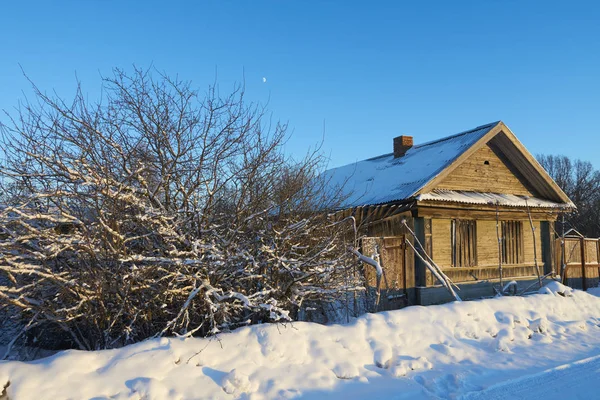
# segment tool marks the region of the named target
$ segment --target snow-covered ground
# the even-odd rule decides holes
[[[94,352],[67,351],[33,362],[0,362],[0,389],[8,382],[8,399],[163,399],[296,398],[393,399],[416,398],[430,399],[573,398],[600,398],[600,298],[578,290],[566,297],[555,293],[568,290],[554,282],[545,293],[527,297],[509,297],[425,307],[416,306],[397,311],[366,315],[347,325],[326,326],[309,323],[252,326],[212,339],[189,339],[165,338],[147,341],[120,349]]]
[[[469,393],[461,399],[468,400],[524,399],[564,400],[569,399],[591,399],[599,397],[599,391],[600,355],[570,363],[534,374],[503,382],[481,391]]]

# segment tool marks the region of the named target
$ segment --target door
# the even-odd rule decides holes
[[[395,237],[371,237],[363,238],[361,251],[364,255],[372,258],[379,262],[383,270],[383,274],[380,284],[380,305],[377,310],[387,310],[400,308],[407,305],[407,290],[406,251],[405,236],[399,236]],[[375,269],[369,266],[365,266],[365,275],[366,281],[369,291],[374,291],[377,287],[377,278]]]

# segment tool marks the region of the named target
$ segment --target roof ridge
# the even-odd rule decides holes
[[[430,145],[435,144],[461,136],[479,130],[495,125],[501,122],[501,120],[489,123],[458,133],[438,139],[437,139],[427,142],[415,145],[413,148],[417,148],[424,147]]]
[[[373,161],[378,159],[387,157],[393,155],[392,151],[391,153],[387,153],[362,160],[360,161]]]
[[[435,144],[461,136],[479,130],[495,125],[502,121],[496,121],[487,124],[481,125],[477,127],[461,132],[427,142],[415,145],[411,148],[419,148]],[[356,162],[367,161],[373,161],[393,155],[393,152],[387,153],[372,157],[362,160]]]

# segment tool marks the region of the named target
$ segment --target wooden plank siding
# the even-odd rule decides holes
[[[476,220],[477,247],[477,267],[498,267],[498,244],[496,230],[496,222],[487,220]],[[451,230],[450,232],[451,219],[432,219],[432,239],[433,257],[437,264],[445,269],[450,268],[452,263],[451,256],[452,252],[451,245]],[[530,228],[529,221],[519,221],[523,223],[523,263],[534,263],[533,238],[533,234]],[[536,230],[536,243],[538,259],[539,264],[542,265],[542,250],[540,232],[540,221],[534,221],[533,223]],[[594,251],[590,249],[590,254]]]
[[[436,203],[431,201],[419,201],[417,204],[418,208],[412,215],[415,216],[429,218],[451,218],[485,220],[491,220],[495,221],[495,206],[493,206],[451,203],[445,204]],[[528,212],[522,208],[512,207],[501,207],[499,211],[501,220],[528,220]],[[532,207],[530,211],[533,220],[544,221],[555,221],[559,214],[555,210],[541,209],[537,209]]]
[[[498,245],[496,227],[496,221],[478,220],[477,223],[478,257],[478,267],[493,267],[497,269],[498,265]]]
[[[569,203],[570,199],[543,169],[540,165],[508,128],[504,126],[501,133],[494,136],[488,143],[497,153],[503,154],[518,171],[521,176],[526,176],[530,186],[534,187],[538,197],[565,203]]]
[[[565,238],[565,265],[581,265],[581,252],[580,239],[578,238],[570,239],[572,238]],[[597,239],[585,239],[585,258],[586,265],[590,265],[596,267],[599,265],[598,254],[600,251],[600,241]],[[560,265],[562,257],[560,253],[562,251],[560,242],[558,242],[555,248],[557,253],[556,257],[557,269]],[[573,272],[573,277],[580,277],[581,272]]]
[[[581,264],[581,259],[580,238],[565,238],[565,260],[566,264]],[[597,264],[598,262],[598,249],[599,239],[593,239],[585,238],[586,254],[586,263]],[[560,252],[560,243],[558,243],[556,249]],[[561,259],[557,259],[557,263],[561,263]]]
[[[414,240],[406,228],[402,223],[402,220],[405,219],[409,227],[414,230],[414,219],[408,214],[399,214],[382,220],[375,221],[364,228],[361,232],[362,233],[369,237],[382,238],[400,237],[405,236],[414,246]],[[412,250],[410,248],[406,250],[406,289],[415,288],[415,257]]]
[[[532,190],[525,185],[518,177],[516,172],[509,162],[501,159],[487,144],[473,154],[453,171],[441,182],[436,187],[436,189],[458,190],[495,193],[509,193],[517,195],[522,195],[535,196]]]
[[[557,271],[562,272],[563,282],[572,287],[579,288],[583,287],[582,281],[584,276],[581,260],[581,238],[564,238],[564,248],[565,254],[564,261],[566,265],[566,271],[561,269],[562,259],[562,246],[560,238],[556,239],[555,250],[555,263]],[[585,238],[585,278],[587,283],[587,287],[592,287],[597,285],[600,278],[600,240]]]
[[[531,229],[529,221],[523,221],[523,229],[524,251],[524,263],[534,263],[534,252],[533,233]],[[538,265],[543,266],[542,242],[541,233],[541,225],[540,221],[532,221],[535,229],[536,253],[537,251]]]
[[[361,230],[368,236],[379,237],[396,236],[407,235],[409,232],[402,223],[402,220],[405,219],[409,227],[414,230],[413,219],[410,213],[402,213],[394,216],[372,222],[366,226]]]
[[[528,191],[535,192],[536,197],[543,198],[566,204],[570,204],[570,199],[553,180],[504,123],[499,122],[496,126],[465,151],[448,166],[420,189],[418,193],[426,193],[435,189],[467,161],[471,160],[474,166],[476,162],[471,157],[483,148],[487,147],[497,155],[501,155],[500,159],[511,172],[525,186]],[[479,187],[472,181],[474,176],[470,173],[466,175],[466,182],[471,182],[470,190],[481,191],[486,187],[491,187],[486,181],[479,176],[474,177],[480,182]],[[499,191],[500,186],[495,184],[493,193],[508,193],[519,194],[511,190]],[[462,186],[463,183],[454,178],[452,182]],[[483,165],[487,166],[484,162],[489,160],[483,160]],[[502,179],[497,182],[502,184]],[[448,189],[453,189],[452,184]],[[509,175],[506,179],[511,179]],[[536,188],[531,190],[527,188]],[[471,167],[470,171],[474,171]]]
[[[472,267],[452,267],[451,219],[433,218],[431,222],[432,230],[432,257],[453,282],[464,282],[499,278],[498,267],[498,245],[495,220],[476,220],[476,226],[477,264]],[[522,262],[515,264],[503,264],[503,275],[505,279],[535,276],[536,272],[534,260],[533,242],[533,234],[528,220],[519,220],[523,228],[522,234]],[[536,241],[538,264],[543,269],[542,239],[540,227],[542,221],[533,221],[536,231]],[[427,286],[436,284],[431,274],[427,272]]]
[[[598,264],[599,260],[598,259],[599,252],[598,251],[599,248],[598,243],[599,243],[598,239],[586,239],[586,263],[597,264]]]
[[[403,270],[404,245],[403,241],[403,237],[385,237],[381,238],[367,237],[362,239],[362,252],[370,258],[375,254],[379,254],[379,261],[385,275],[381,282],[381,289],[405,289],[405,274]],[[370,267],[365,267],[365,277],[369,286],[376,287],[377,278],[374,268]]]
[[[432,219],[432,257],[437,264],[443,269],[451,267],[452,263],[451,234],[450,236],[451,228],[451,219]]]

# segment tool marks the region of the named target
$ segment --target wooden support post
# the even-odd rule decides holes
[[[566,255],[565,253],[566,249],[566,245],[564,236],[559,240],[561,240],[560,245],[561,243],[561,258],[560,262],[561,262],[559,267],[560,275],[564,277],[564,276],[566,268],[565,262],[566,264]],[[563,277],[563,281],[564,283],[564,279]]]
[[[502,256],[502,238],[500,234],[499,208],[499,203],[500,202],[496,201],[496,231],[498,246],[498,268],[500,287],[500,291],[502,292],[504,287],[503,284],[503,279]]]
[[[583,237],[581,238],[580,239],[581,255],[582,275],[582,286],[584,291],[587,291],[586,272],[586,263],[585,259],[586,253],[585,242],[585,238]]]
[[[539,287],[541,290],[542,286],[542,281],[538,262],[537,255],[537,251],[536,238],[535,229],[532,218],[530,210],[527,199],[526,197],[525,202],[528,216],[532,233],[533,242],[534,262],[537,274],[538,278]]]
[[[596,239],[596,250],[597,256],[596,260],[598,265],[598,269],[599,285],[600,287],[600,239]]]
[[[402,265],[403,285],[406,302],[407,306],[409,304],[408,299],[407,283],[406,270],[406,235],[402,235],[402,242],[401,246],[402,252]]]
[[[547,221],[540,221],[540,237],[542,256],[542,261],[544,268],[543,272],[546,276],[546,274],[550,273],[555,276],[556,272],[553,261],[553,255],[552,246],[554,242],[552,238],[552,234],[550,225],[551,223]]]

